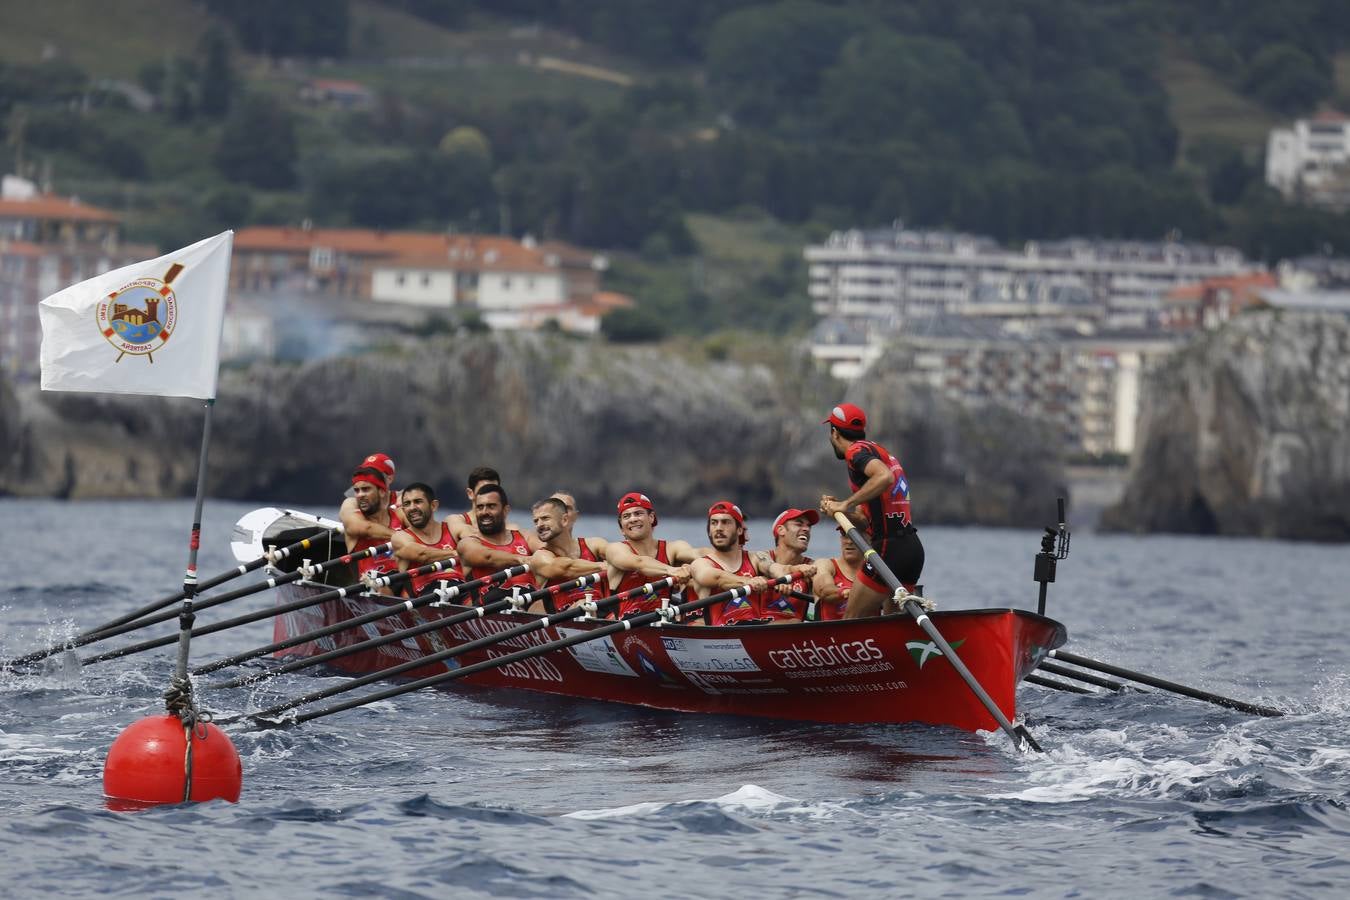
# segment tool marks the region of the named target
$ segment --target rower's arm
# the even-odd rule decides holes
[[[652,557],[636,553],[624,542],[611,542],[606,549],[605,557],[607,562],[615,568],[625,572],[636,572],[647,578],[655,579],[673,575],[677,569]]]
[[[765,579],[761,576],[748,577],[729,572],[715,565],[706,558],[700,558],[691,565],[691,580],[700,588],[709,592],[721,592],[748,585],[755,590],[762,590],[765,586]]]
[[[395,557],[400,560],[401,570],[440,561],[458,559],[458,554],[456,550],[424,545],[416,540],[406,531],[395,531],[392,538]]]
[[[592,574],[606,572],[606,566],[601,562],[562,557],[545,548],[541,548],[530,557],[530,570],[542,580],[573,579]]]
[[[357,539],[367,538],[382,541],[390,540],[395,532],[390,528],[368,519],[359,509],[354,498],[348,498],[343,501],[340,511],[340,520],[343,525],[345,534],[350,538]]]
[[[832,560],[826,560],[817,565],[816,572],[812,582],[812,592],[820,601],[833,602],[839,599],[840,593],[834,579],[834,564]]]
[[[460,559],[465,566],[482,568],[491,567],[498,570],[526,563],[528,558],[510,552],[489,548],[475,535],[468,535],[458,547]]]
[[[878,497],[893,486],[896,477],[886,464],[879,459],[874,458],[868,461],[864,469],[864,473],[869,478],[858,490],[844,500],[846,512],[857,508]]]

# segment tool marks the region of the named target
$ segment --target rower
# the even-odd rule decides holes
[[[752,554],[744,550],[747,536],[743,513],[737,505],[728,501],[717,501],[708,510],[707,531],[711,548],[691,565],[692,582],[700,599],[746,585],[753,591],[749,596],[736,598],[705,608],[707,624],[720,625],[773,621],[764,608],[769,579],[791,574],[800,574],[808,578],[814,575],[814,567],[809,564],[787,566],[771,561],[765,553]]]
[[[856,546],[841,529],[836,528],[840,536],[840,555],[817,563],[817,571],[812,584],[812,590],[818,601],[817,621],[832,621],[845,618],[851,589],[862,561],[861,553]]]
[[[479,466],[470,471],[466,480],[466,494],[470,507],[468,511],[447,518],[456,541],[462,541],[464,537],[476,531],[477,527],[474,506],[478,489],[486,484],[501,486],[501,478],[497,470],[488,466]],[[507,523],[507,529],[515,531],[524,530],[514,523]]]
[[[913,592],[922,572],[924,561],[924,550],[912,521],[909,482],[898,460],[882,445],[865,438],[867,419],[864,411],[853,404],[846,403],[836,406],[822,423],[830,425],[829,440],[837,458],[845,461],[852,494],[843,500],[822,494],[820,509],[827,517],[842,512],[859,527],[864,528],[872,548],[908,591]],[[888,610],[892,593],[872,564],[868,562],[860,569],[849,599],[847,618],[871,617]]]
[[[788,566],[809,564],[813,562],[805,553],[809,546],[812,527],[820,521],[818,511],[790,508],[781,512],[774,522],[772,530],[775,543],[774,548],[765,552],[769,560]],[[792,592],[806,593],[811,583],[811,578],[800,574],[787,584],[778,586],[775,594],[765,595],[764,612],[776,622],[783,623],[799,622],[804,620],[808,609],[808,601],[793,596]]]
[[[648,596],[641,596],[622,601],[616,613],[620,618],[658,609],[663,600],[677,603],[683,601],[682,588],[690,576],[689,566],[705,552],[682,540],[667,541],[655,539],[653,532],[658,520],[653,503],[647,495],[639,492],[628,492],[617,503],[617,514],[622,540],[608,543],[605,557],[608,564],[608,581],[611,594],[622,593],[652,581],[668,577],[675,579],[675,585]]]
[[[389,504],[389,494],[385,473],[378,468],[362,465],[355,470],[352,476],[353,497],[345,499],[339,511],[348,553],[368,549],[390,541],[395,531],[404,526]],[[357,575],[363,577],[372,572],[376,576],[390,574],[398,570],[398,564],[390,551],[376,556],[364,558],[358,562]]]
[[[607,574],[607,567],[603,560],[607,541],[603,538],[574,538],[570,522],[572,518],[565,502],[556,494],[535,503],[532,508],[532,517],[538,539],[543,545],[531,556],[530,567],[535,576],[547,586],[568,582],[586,575]],[[569,607],[588,598],[604,596],[606,586],[603,579],[597,585],[584,589],[576,589],[537,601],[530,611],[551,614]]]
[[[467,567],[466,574],[470,580],[486,577],[500,570],[521,564],[543,545],[534,535],[526,535],[516,528],[508,529],[507,522],[510,512],[509,500],[503,488],[495,483],[486,482],[479,485],[474,501],[474,515],[478,529],[459,539],[458,546],[462,567]],[[511,592],[514,587],[527,592],[536,589],[536,581],[531,573],[525,572],[485,591],[481,598],[483,603],[493,602]]]
[[[434,489],[425,483],[415,482],[403,488],[401,510],[406,522],[406,528],[394,532],[392,540],[400,571],[416,568],[432,563],[445,561],[454,564],[439,573],[413,576],[410,585],[411,595],[416,597],[438,586],[440,582],[458,583],[463,580],[459,567],[455,540],[448,523],[435,519],[439,504]]]

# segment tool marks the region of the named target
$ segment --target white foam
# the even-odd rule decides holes
[[[843,808],[835,804],[808,802],[785,796],[753,784],[747,784],[727,794],[714,798],[661,802],[645,802],[612,808],[580,810],[565,814],[564,817],[586,820],[593,820],[645,816],[700,804],[714,805],[724,811],[758,816],[787,814],[794,815],[823,816]]]
[[[1074,742],[1049,747],[1044,755],[1029,756],[1022,789],[992,796],[1038,803],[1070,803],[1102,796],[1144,798],[1159,798],[1217,779],[1235,787],[1255,776],[1243,770],[1255,763],[1270,762],[1268,748],[1246,734],[1247,726],[1239,726],[1214,736],[1208,748],[1196,746],[1194,737],[1171,726],[1150,726],[1146,738],[1120,730],[1098,730],[1076,736]],[[1180,756],[1202,757],[1204,762],[1193,762]]]

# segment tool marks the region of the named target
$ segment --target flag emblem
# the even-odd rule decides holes
[[[933,657],[941,657],[945,655],[934,641],[911,641],[906,643],[906,647],[918,667],[922,669],[928,660]],[[957,649],[966,641],[963,639],[949,642],[953,650]]]
[[[146,356],[153,365],[153,353],[163,347],[177,327],[178,312],[177,301],[171,282],[185,267],[175,262],[162,278],[148,277],[138,278],[109,295],[96,306],[95,315],[99,331],[120,352],[115,362],[119,362],[127,354]]]

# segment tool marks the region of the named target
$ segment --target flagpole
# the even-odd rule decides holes
[[[205,410],[196,489],[193,519],[189,543],[189,555],[183,583],[184,603],[179,617],[180,635],[175,681],[186,684],[191,631],[194,618],[192,603],[197,587],[197,557],[200,544],[201,521],[203,510],[214,399],[205,399],[204,404]]]
[[[41,364],[42,390],[194,397],[205,401],[205,410],[188,559],[183,584],[177,666],[165,699],[168,715],[146,716],[122,731],[111,746],[104,766],[104,791],[113,801],[152,804],[221,798],[238,801],[243,771],[231,741],[194,702],[188,667],[194,598],[199,588],[197,570],[213,411],[219,373],[219,355],[228,291],[233,232],[226,231],[150,260],[132,263],[69,286],[43,299],[38,307],[42,328]],[[183,757],[169,751],[180,733],[185,741]],[[159,326],[148,339],[139,328],[152,320]]]

